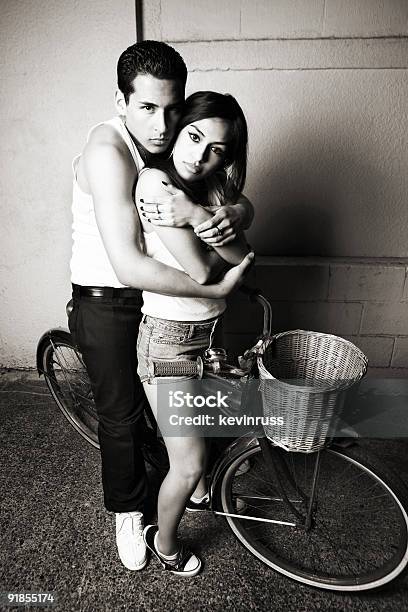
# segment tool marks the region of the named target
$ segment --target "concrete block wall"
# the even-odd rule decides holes
[[[401,376],[408,374],[408,292],[406,273],[408,266],[408,209],[407,205],[408,129],[406,110],[408,103],[408,4],[407,0],[152,0],[144,3],[144,37],[169,41],[183,56],[189,69],[188,91],[211,89],[235,94],[246,114],[249,128],[249,167],[246,193],[255,204],[256,219],[247,236],[259,257],[250,281],[261,288],[273,303],[275,331],[302,328],[341,335],[353,341],[368,355],[372,372]],[[232,354],[240,352],[261,328],[260,311],[239,294],[231,298],[226,320],[226,337]]]
[[[371,370],[375,371],[380,369],[390,375],[405,375],[408,371],[408,268],[406,262],[385,260],[370,261],[364,260],[309,258],[276,258],[260,257],[248,280],[249,285],[259,288],[273,306],[273,333],[294,329],[303,329],[338,335],[348,339],[358,346],[368,357]],[[259,306],[251,304],[243,294],[236,294],[230,301],[225,322],[225,332],[229,350],[234,356],[242,351],[262,329],[262,310]]]
[[[270,270],[280,279],[280,297],[275,303],[277,325],[312,326],[318,313],[319,322],[371,344],[380,362],[400,371],[408,361],[405,309],[408,287],[399,298],[400,270],[377,278],[363,289],[356,280],[352,296],[337,297],[348,271],[339,272],[330,294],[323,291],[333,258],[363,258],[358,265],[371,267],[386,258],[383,267],[408,266],[407,208],[408,126],[406,115],[408,92],[408,4],[407,0],[143,0],[143,37],[167,40],[181,52],[189,67],[188,91],[212,89],[234,93],[247,113],[250,135],[250,160],[246,191],[258,213],[248,236],[258,254],[278,257],[275,264],[269,260],[262,280],[273,298],[276,287]],[[65,325],[65,304],[69,297],[69,263],[71,240],[71,159],[82,149],[86,132],[93,125],[110,117],[114,112],[115,66],[120,51],[135,40],[135,0],[78,2],[21,0],[2,3],[2,89],[0,95],[4,119],[1,159],[0,204],[4,233],[1,249],[2,301],[0,339],[0,365],[7,367],[35,367],[35,349],[38,338],[47,327]],[[298,283],[294,264],[279,265],[280,257],[319,256],[320,266],[304,266]],[[253,317],[244,317],[237,329],[251,332]]]
[[[0,42],[2,137],[0,141],[0,213],[2,225],[2,238],[0,244],[1,305],[0,316],[0,367],[35,367],[36,342],[45,330],[54,326],[66,326],[65,305],[70,296],[70,276],[69,265],[71,246],[72,159],[82,150],[89,128],[115,115],[114,96],[116,84],[116,63],[121,50],[135,40],[135,0],[93,0],[89,2],[58,0],[20,0],[0,3],[2,36]]]
[[[148,0],[143,7],[145,20],[144,27],[145,38],[149,37],[172,41],[183,41],[229,39],[314,38],[327,37],[374,36],[372,37],[407,35],[408,6],[405,0],[191,0],[187,3],[183,0]]]
[[[332,257],[408,257],[406,235],[408,209],[406,205],[408,150],[403,143],[408,140],[406,113],[408,94],[408,2],[404,0],[176,0],[150,0],[144,3],[144,37],[162,39],[173,45],[185,59],[189,70],[188,93],[200,89],[213,89],[235,94],[246,113],[249,127],[249,169],[246,191],[256,205],[258,213],[249,237],[261,255],[314,255]]]

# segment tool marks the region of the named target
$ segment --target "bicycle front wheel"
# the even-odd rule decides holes
[[[358,448],[342,449],[326,449],[322,451],[314,498],[311,529],[306,530],[295,523],[299,523],[282,499],[276,476],[270,471],[261,448],[257,446],[246,450],[234,460],[225,473],[221,485],[221,501],[224,512],[236,515],[225,517],[236,537],[253,555],[275,570],[299,582],[324,589],[339,591],[362,591],[379,587],[386,584],[398,576],[408,564],[408,493],[402,482],[380,463]],[[310,491],[315,465],[316,454],[290,453],[273,448],[273,452],[279,452],[286,464],[289,475],[284,486],[286,494],[297,510],[305,514],[307,503],[303,494]],[[251,459],[251,470],[242,475],[236,474],[243,462]]]

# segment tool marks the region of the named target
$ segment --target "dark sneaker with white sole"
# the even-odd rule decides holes
[[[196,512],[211,511],[211,506],[209,494],[208,492],[206,495],[201,498],[197,498],[191,497],[188,501],[186,507],[187,512]],[[250,462],[247,458],[238,468],[235,475],[240,476],[246,474],[251,468]],[[246,504],[241,500],[237,500],[237,510],[242,511],[246,508]]]
[[[199,499],[193,497],[188,500],[186,507],[187,512],[196,512],[209,511],[211,510],[210,499],[208,492],[206,495]]]
[[[212,510],[209,496],[208,494],[202,498],[198,502],[194,499],[190,498],[187,503],[186,510],[188,512],[197,512],[210,511]],[[235,500],[235,513],[241,513],[245,512],[248,506],[242,498],[236,497]]]
[[[161,554],[160,553],[157,548],[157,543],[158,525],[148,525],[144,530],[143,535],[146,546],[159,561],[161,564],[164,570],[180,576],[192,577],[196,575],[200,572],[202,564],[200,559],[194,554],[182,545],[172,559]]]

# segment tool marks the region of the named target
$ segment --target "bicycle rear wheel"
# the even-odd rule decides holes
[[[369,457],[359,449],[326,449],[322,451],[314,505],[312,528],[308,531],[299,526],[289,526],[284,523],[297,523],[294,517],[283,501],[275,476],[268,467],[261,449],[257,446],[246,450],[226,469],[221,486],[221,501],[224,512],[242,515],[225,517],[240,542],[253,554],[270,567],[299,582],[324,589],[339,591],[362,591],[379,587],[396,578],[408,564],[408,493],[402,482],[380,463]],[[298,510],[305,514],[305,504],[300,491],[309,493],[315,462],[315,454],[288,453],[274,448],[284,459],[295,484],[285,484],[286,494]],[[245,459],[251,459],[251,470],[242,476],[236,474]],[[246,509],[237,512],[237,499],[246,503]]]
[[[72,338],[69,332],[57,329],[48,332],[39,345],[38,363],[45,378],[48,387],[56,403],[69,422],[82,437],[93,446],[99,449],[98,432],[98,417],[95,405],[90,381],[81,354],[72,342]],[[145,460],[161,472],[166,472],[168,468],[168,462],[167,453],[163,441],[157,437],[156,426],[153,415],[150,410],[145,413],[141,426],[145,428],[142,436],[143,442],[142,451]]]
[[[98,429],[98,418],[94,402],[91,385],[81,354],[72,343],[71,335],[67,332],[60,330],[51,330],[41,348],[41,354],[39,358],[47,385],[56,403],[69,422],[84,439],[95,447],[99,448],[97,429]]]

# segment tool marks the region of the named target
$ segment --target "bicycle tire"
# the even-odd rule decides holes
[[[99,450],[98,431],[98,417],[93,397],[91,385],[80,351],[73,343],[71,335],[68,331],[58,329],[49,331],[43,338],[38,349],[38,363],[46,381],[49,391],[62,413],[74,429],[89,443]],[[145,413],[143,422],[144,426],[142,452],[145,460],[156,469],[164,473],[168,470],[168,458],[164,442],[157,437],[153,415]]]
[[[74,429],[89,443],[96,448],[100,448],[97,434],[98,420],[90,381],[80,353],[74,345],[70,333],[60,330],[51,330],[42,344],[39,357],[46,383],[52,396],[62,413]]]
[[[282,501],[275,477],[268,470],[260,446],[247,449],[231,463],[224,473],[221,484],[221,503],[224,512],[241,515],[225,517],[238,541],[265,564],[282,574],[304,584],[333,591],[363,591],[381,587],[399,576],[408,564],[408,492],[405,486],[393,472],[358,447],[343,449],[332,448],[322,451],[313,526],[309,532],[297,527],[264,522],[268,519],[297,522]],[[278,453],[286,456],[286,461],[292,475],[298,470],[297,482],[303,491],[305,482],[303,478],[311,474],[312,458],[310,454],[288,453],[279,448]],[[251,471],[237,477],[239,466],[247,459],[251,459]],[[301,508],[303,502],[292,487],[291,500]],[[244,510],[238,510],[237,499],[245,502]]]

